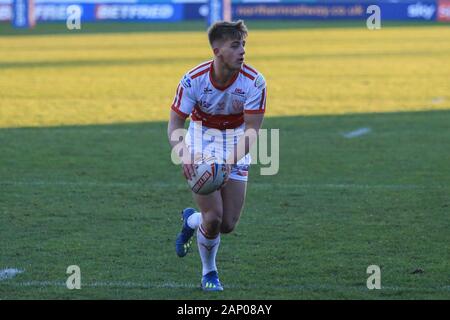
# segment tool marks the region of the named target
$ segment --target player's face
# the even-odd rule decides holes
[[[222,45],[219,50],[217,55],[221,60],[225,67],[231,70],[238,70],[241,68],[244,61],[245,50],[244,48],[246,43],[244,39],[241,40],[234,39],[230,40],[226,40]]]

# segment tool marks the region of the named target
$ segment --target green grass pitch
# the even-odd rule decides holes
[[[196,248],[182,260],[175,255],[174,240],[181,224],[179,210],[194,205],[180,169],[171,163],[166,131],[168,111],[178,82],[185,71],[209,57],[206,36],[194,23],[187,32],[133,30],[125,32],[93,33],[52,35],[50,26],[30,36],[5,31],[0,43],[0,81],[0,270],[16,268],[24,271],[10,279],[0,279],[0,299],[450,299],[450,235],[450,107],[449,28],[442,26],[392,26],[373,32],[357,25],[337,28],[310,26],[295,29],[290,23],[269,31],[256,25],[248,40],[247,56],[249,63],[265,74],[269,90],[265,129],[280,129],[280,170],[276,176],[260,176],[261,165],[252,166],[243,216],[235,232],[223,237],[217,261],[225,292],[207,295],[199,289],[201,266]],[[81,267],[81,290],[68,290],[65,285],[69,264]],[[367,290],[368,265],[381,266],[381,290]],[[343,134],[365,127],[371,132],[349,139]]]

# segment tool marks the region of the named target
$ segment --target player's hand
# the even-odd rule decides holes
[[[195,166],[192,164],[182,164],[183,173],[185,177],[187,180],[191,180],[193,176],[194,178],[196,174]]]
[[[225,163],[226,173],[226,175],[223,182],[219,188],[217,189],[219,189],[225,186],[229,179],[229,178],[231,171],[231,164],[229,164]]]
[[[192,157],[191,153],[187,153],[186,152],[187,156],[181,159],[182,168],[183,172],[184,175],[187,180],[190,180],[197,175],[196,164],[198,162],[202,159],[202,155],[201,153],[197,153]]]
[[[225,179],[225,184],[229,179],[229,175],[230,177],[232,165],[230,164],[225,164],[226,168],[226,172],[227,172]]]
[[[183,173],[185,177],[188,180],[190,180],[193,179],[191,178],[196,176],[196,172],[195,165],[190,163],[186,163],[186,164],[183,163],[182,165]]]
[[[197,171],[195,167],[195,161],[193,164],[192,161],[188,158],[181,161],[181,166],[183,169],[183,173],[186,180],[191,180],[197,173]]]

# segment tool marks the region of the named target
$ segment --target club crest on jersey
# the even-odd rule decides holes
[[[181,83],[184,88],[190,88],[191,86],[191,79],[186,75],[185,75],[182,80]]]
[[[237,111],[235,112],[241,111],[244,106],[244,101],[238,100],[234,100],[233,99],[232,104],[233,111]]]
[[[262,89],[265,85],[265,79],[262,74],[259,74],[256,79],[254,84],[256,85],[254,86],[260,89]]]

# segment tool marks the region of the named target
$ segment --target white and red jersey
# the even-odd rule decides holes
[[[266,84],[263,76],[259,72],[244,63],[240,70],[227,86],[223,87],[218,86],[213,80],[211,75],[213,68],[213,61],[209,61],[201,64],[194,68],[184,75],[177,88],[176,95],[171,108],[181,116],[186,118],[190,115],[192,120],[197,121],[202,121],[202,125],[207,127],[221,130],[237,128],[244,123],[244,113],[264,113],[266,108],[266,99],[267,93]]]

